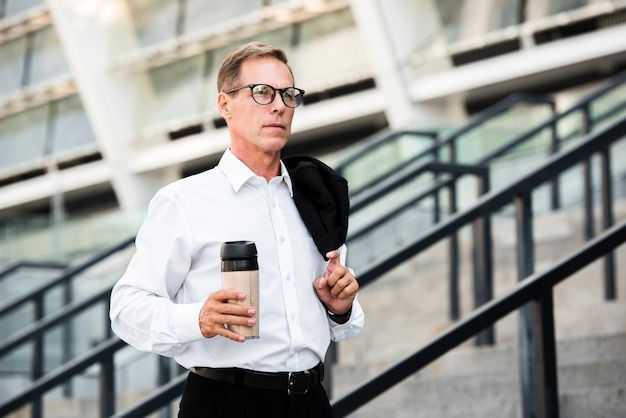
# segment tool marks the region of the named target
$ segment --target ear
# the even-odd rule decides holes
[[[222,92],[220,92],[217,97],[217,104],[218,110],[222,117],[227,121],[230,115],[230,104],[229,97],[226,93]]]

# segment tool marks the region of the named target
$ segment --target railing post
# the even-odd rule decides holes
[[[493,298],[492,257],[491,226],[490,216],[487,214],[476,220],[473,225],[474,245],[474,257],[473,265],[474,287],[474,305],[476,309]],[[494,326],[490,326],[476,336],[476,345],[490,345],[495,343],[495,330]],[[489,172],[485,171],[478,179],[479,187],[479,195],[483,195],[489,191]]]
[[[99,386],[100,403],[99,407],[100,411],[100,417],[104,418],[112,416],[115,412],[116,407],[115,404],[115,400],[116,396],[115,389],[114,352],[109,351],[100,362],[100,388]]]
[[[449,307],[449,316],[451,320],[455,321],[460,318],[460,302],[459,279],[459,253],[458,232],[456,231],[450,235],[448,244],[449,248]],[[456,192],[450,199],[451,202],[454,198],[455,200]],[[452,189],[455,186],[451,186]]]
[[[459,282],[459,254],[458,231],[454,231],[449,237],[449,299],[450,303],[449,308],[449,315],[451,320],[455,321],[460,318],[460,305]],[[453,180],[448,187],[448,216],[457,212],[457,200],[456,179]],[[454,145],[448,146],[448,158],[450,162],[456,162],[456,154]]]
[[[157,356],[158,366],[158,387],[163,386],[171,380],[171,372],[170,365],[171,367],[170,359],[166,357],[162,356]],[[171,416],[171,407],[169,403],[160,409],[160,418],[167,418]]]
[[[433,223],[435,224],[441,220],[440,211],[441,213],[440,194],[441,193],[437,192],[434,194],[433,215]],[[433,150],[433,161],[438,162],[440,161],[439,154],[439,143],[440,141],[438,136],[434,138],[434,142],[435,146]],[[440,177],[440,173],[438,171],[434,173],[434,184],[438,181]]]
[[[31,381],[37,381],[43,374],[44,365],[43,342],[43,334],[39,333],[33,339],[32,354]],[[44,304],[44,299],[43,294],[39,293],[33,300],[34,305],[33,322],[37,322],[43,318],[45,309]],[[31,418],[41,418],[43,415],[43,410],[42,397],[38,396],[31,402]]]
[[[592,160],[590,155],[583,161],[583,191],[584,213],[584,236],[585,240],[591,240],[595,234],[594,232],[593,209],[593,191],[592,168]],[[591,130],[591,124],[588,105],[583,107],[581,132],[581,136],[587,135]]]
[[[554,328],[552,288],[545,290],[533,301],[524,306],[520,311],[519,332],[520,373],[522,388],[522,413],[525,418],[545,418],[558,417],[558,395],[556,351]],[[518,277],[520,281],[534,273],[534,244],[532,224],[532,201],[530,191],[515,197],[517,236],[517,255]]]
[[[61,355],[63,364],[64,364],[71,360],[73,356],[73,347],[72,322],[68,319],[61,328],[62,330],[62,351]],[[63,284],[63,305],[66,306],[72,302],[72,280],[66,280]],[[63,394],[66,398],[70,398],[72,395],[72,386],[71,381],[63,385]]]
[[[611,174],[611,165],[609,148],[605,147],[599,152],[601,176],[601,193],[603,229],[606,230],[613,226],[614,221],[613,206],[613,196]],[[615,300],[617,297],[617,292],[615,270],[615,262],[614,251],[610,251],[603,259],[604,265],[604,295],[606,300]]]
[[[550,194],[551,204],[552,210],[556,210],[560,208],[560,197],[559,199],[560,191],[559,179],[556,175],[550,182]],[[557,126],[558,120],[553,120],[550,126],[550,154],[551,156],[558,153],[560,147],[559,144],[558,130]],[[551,108],[553,116],[555,113],[555,104],[551,102]]]
[[[528,304],[520,309],[519,322],[519,340],[520,374],[522,393],[522,415],[526,418],[535,417],[536,405],[534,401],[537,389],[533,378],[534,372],[533,352],[532,348],[533,336],[531,308]],[[518,282],[532,274],[534,270],[534,261],[532,221],[532,204],[530,192],[515,197],[517,241],[516,247],[517,253],[517,266]]]
[[[532,330],[531,352],[533,367],[532,373],[533,385],[535,389],[534,397],[532,401],[536,408],[532,416],[539,418],[550,418],[559,416],[559,411],[557,365],[556,345],[554,327],[553,300],[553,292],[551,287],[542,292],[537,299],[531,302],[529,308]]]

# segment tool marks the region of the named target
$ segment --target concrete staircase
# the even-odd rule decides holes
[[[626,417],[626,268],[626,249],[623,245],[616,252],[618,284],[618,300],[604,301],[601,262],[596,262],[554,288],[555,320],[561,417]],[[361,335],[354,339],[340,343],[338,349],[339,362],[332,370],[333,399],[349,392],[416,351],[451,325],[448,314],[446,243],[440,243],[390,272],[374,283],[362,289],[359,299],[366,312],[366,325]],[[496,324],[496,345],[491,347],[476,347],[471,339],[353,413],[352,417],[521,417],[521,395],[517,347],[518,313],[512,313]],[[542,216],[535,219],[536,271],[540,271],[582,245],[581,213],[576,209]],[[515,227],[511,218],[494,219],[495,276],[493,289],[496,296],[505,294],[516,284],[515,259]],[[472,310],[471,269],[468,262],[471,252],[470,230],[461,233],[463,259],[461,284],[463,317]],[[616,208],[616,218],[619,222],[626,217],[623,202]]]

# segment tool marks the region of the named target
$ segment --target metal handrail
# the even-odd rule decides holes
[[[9,263],[3,267],[0,271],[0,281],[7,277],[14,272],[22,268],[30,268],[45,269],[49,270],[54,269],[54,270],[63,269],[67,267],[66,263],[51,261],[18,261]]]
[[[456,214],[434,226],[419,239],[402,247],[393,255],[384,260],[372,264],[366,270],[359,274],[359,282],[362,286],[367,284],[414,255],[424,250],[480,217],[489,215],[512,202],[517,194],[523,191],[527,191],[544,183],[556,175],[578,163],[588,156],[606,147],[613,141],[626,133],[626,117],[597,132],[590,134],[576,145],[550,158],[534,171],[527,175],[515,180],[510,184],[495,191],[490,192],[478,199],[475,205],[463,211]]]
[[[11,300],[4,304],[0,305],[0,317],[30,301],[35,301],[43,296],[46,292],[55,287],[64,284],[69,281],[75,276],[93,266],[117,252],[124,249],[134,242],[135,237],[132,236],[115,245],[108,248],[98,253],[79,264],[68,268],[58,277],[47,283],[43,284],[30,292],[24,295]]]
[[[517,266],[520,279],[527,277],[532,270],[533,258],[526,250],[532,247],[532,230],[524,230],[530,227],[529,197],[533,189],[574,166],[583,162],[593,154],[605,152],[612,143],[626,136],[626,117],[594,133],[588,135],[576,145],[558,155],[553,156],[533,172],[501,189],[483,196],[475,206],[457,214],[435,226],[420,238],[406,245],[393,255],[380,262],[374,264],[365,272],[359,274],[359,282],[363,286],[468,224],[483,216],[488,216],[514,201],[521,209],[518,220],[518,253],[524,260]],[[578,269],[591,262],[584,257],[597,258],[611,252],[613,248],[626,240],[625,223],[590,242],[565,261],[566,268],[558,264],[553,268],[560,273],[531,279],[532,289],[548,290],[550,294],[543,294],[537,303],[547,304],[534,310],[550,316],[532,324],[528,317],[522,316],[521,324],[528,329],[521,335],[531,339],[549,338],[540,345],[546,352],[532,356],[528,351],[532,343],[521,338],[522,354],[523,370],[541,369],[541,377],[552,381],[543,389],[548,393],[545,398],[539,398],[532,383],[523,381],[524,409],[539,408],[545,412],[544,416],[559,416],[552,413],[558,410],[558,394],[556,380],[555,350],[552,311],[552,286],[564,278],[563,274],[574,266]],[[481,307],[467,320],[451,329],[452,337],[445,333],[442,342],[434,341],[435,348],[428,346],[405,362],[399,364],[333,405],[334,411],[340,416],[356,409],[387,389],[484,328],[494,324],[498,319],[536,297],[537,290],[528,295],[527,285],[522,285],[514,295],[490,302]],[[541,359],[546,360],[547,364],[534,364]],[[494,316],[493,320],[486,320],[490,315]],[[438,355],[435,349],[444,351]],[[506,311],[500,315],[504,305]],[[524,296],[522,302],[517,298]],[[532,412],[524,416],[533,416]],[[550,329],[546,334],[544,328]]]
[[[358,150],[335,165],[334,168],[338,173],[343,173],[345,167],[376,150],[381,147],[385,146],[399,137],[409,135],[429,138],[433,140],[437,137],[437,132],[433,131],[409,130],[390,131],[388,128],[376,133],[368,139],[363,141],[369,145]]]
[[[111,337],[83,355],[75,358],[66,363],[62,366],[44,376],[31,384],[27,390],[16,395],[0,405],[0,416],[5,416],[28,403],[42,396],[49,390],[65,382],[95,364],[100,363],[104,369],[112,370],[114,366],[112,357],[115,352],[127,346],[123,341],[116,337]],[[104,403],[112,404],[115,394],[105,390],[101,395],[101,404]],[[112,376],[112,373],[103,370],[101,375],[106,376]],[[111,381],[103,385],[105,387],[110,387]]]
[[[445,332],[413,354],[393,366],[350,393],[332,402],[333,412],[337,418],[346,416],[403,380],[439,358],[468,339],[512,312],[521,308],[527,303],[539,297],[547,287],[551,288],[604,255],[608,251],[615,249],[626,241],[626,221],[611,228],[547,270],[529,277],[521,282],[512,290],[496,300],[490,301],[474,311],[465,319],[452,326]],[[549,414],[545,416],[559,416]]]
[[[72,303],[61,308],[57,311],[33,323],[19,331],[2,340],[0,344],[0,355],[1,357],[25,342],[41,336],[53,327],[63,323],[69,320],[75,315],[93,307],[97,303],[108,303],[109,297],[112,289],[110,286],[87,298]]]
[[[488,302],[478,308],[466,319],[458,323],[432,342],[411,356],[357,389],[332,403],[334,413],[339,418],[355,410],[456,346],[477,334],[504,316],[536,297],[537,292],[552,286],[619,245],[626,240],[626,223],[612,228],[542,274],[533,275],[521,282],[518,287],[499,299]],[[370,267],[359,275],[359,283],[364,286],[410,257],[434,244],[465,225],[501,208],[514,199],[518,194],[527,192],[558,173],[578,163],[593,152],[604,148],[622,135],[626,134],[626,117],[599,132],[589,135],[577,145],[547,161],[534,172],[500,190],[485,195],[471,208],[457,214],[426,232],[424,236],[401,250],[398,255],[392,256]],[[184,379],[182,375],[169,385],[150,395],[135,407],[115,416],[115,418],[138,418],[154,411],[179,395]],[[556,406],[543,404],[544,409]],[[556,367],[553,363],[543,367]]]
[[[438,173],[445,172],[456,176],[465,175],[474,175],[484,180],[489,173],[486,168],[471,165],[438,163],[428,162],[397,178],[394,178],[392,182],[361,197],[353,203],[351,201],[350,214],[351,216],[370,204],[395,190],[395,188],[402,186],[416,177],[425,173]],[[374,226],[378,224],[383,223],[397,215],[405,209],[427,198],[437,194],[442,190],[449,186],[451,180],[439,180],[419,194],[406,202],[401,206],[386,213],[381,217],[371,220],[368,226],[364,227],[357,231],[348,233],[347,241],[360,237],[365,234]]]
[[[186,373],[173,379],[169,382],[161,387],[153,393],[146,397],[136,404],[119,413],[115,414],[110,418],[142,418],[155,411],[163,406],[163,399],[174,399],[182,394],[183,388],[187,377]]]
[[[454,215],[441,225],[436,227],[419,243],[403,247],[398,254],[369,267],[367,271],[359,275],[360,280],[364,285],[373,280],[391,267],[385,267],[385,265],[395,266],[403,258],[407,258],[457,230],[468,222],[489,214],[488,207],[502,206],[507,198],[513,198],[514,194],[508,187],[497,193],[491,193],[484,197],[472,208],[459,214]],[[605,139],[597,139],[593,144],[601,144],[597,146],[607,146],[606,136],[621,129],[624,133],[626,122],[622,121],[592,136]],[[553,158],[547,162],[536,172],[526,177],[532,183],[541,180],[541,176],[548,178],[551,173],[544,168],[553,163],[561,162],[561,156]],[[65,368],[71,366],[74,371],[74,362],[84,361],[82,356],[67,364],[54,374],[49,374],[35,382],[42,382],[54,375],[65,375]],[[590,141],[586,141],[567,151],[567,157],[571,158],[573,150],[577,152],[577,157],[581,153],[589,152],[587,145]],[[108,354],[108,348],[100,346],[87,354],[91,356],[97,356]],[[33,395],[30,390],[17,396],[22,400],[26,399],[23,404],[32,400],[39,395]],[[85,269],[75,268],[58,279],[67,278]],[[161,397],[157,403],[150,404],[159,406],[163,405],[170,399]],[[134,237],[118,245],[121,249],[134,241]],[[3,306],[0,310],[0,314],[4,313],[8,306]],[[6,404],[0,405],[0,411],[10,410],[4,409]],[[38,392],[40,387],[40,383],[33,386]],[[41,294],[48,289],[43,288],[37,290]],[[120,347],[112,350],[115,351],[125,345],[119,341]],[[112,410],[110,403],[106,408],[102,409]],[[92,260],[107,258],[98,256]],[[96,357],[88,357],[92,359]]]
[[[415,161],[432,155],[437,156],[441,150],[448,146],[452,146],[458,137],[478,127],[492,118],[502,114],[516,106],[523,103],[540,104],[545,104],[549,106],[554,114],[555,108],[554,101],[546,97],[520,93],[514,93],[472,118],[460,128],[448,134],[441,136],[430,132],[420,131],[402,131],[390,133],[382,140],[378,140],[375,145],[377,148],[385,145],[392,141],[397,137],[409,134],[427,136],[433,136],[434,143],[423,150],[411,159],[394,166],[392,170],[375,177],[357,189],[350,191],[351,196],[355,196],[383,180],[393,172],[401,170],[410,165]],[[334,168],[341,174],[347,166],[372,150],[370,149],[363,149],[358,153],[344,160]]]

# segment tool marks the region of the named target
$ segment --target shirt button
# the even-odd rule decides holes
[[[281,236],[280,239],[281,243],[285,241],[285,237],[283,236]]]
[[[291,277],[292,276],[288,274],[286,277],[286,280],[289,281],[290,281]]]

